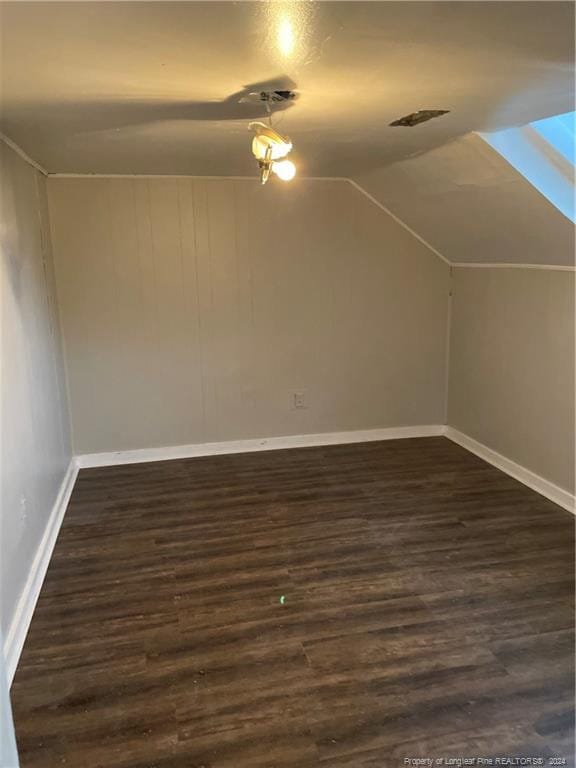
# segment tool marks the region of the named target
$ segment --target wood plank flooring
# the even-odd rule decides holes
[[[12,690],[22,768],[386,768],[406,765],[405,758],[542,757],[546,766],[555,755],[573,766],[573,556],[573,516],[444,438],[427,438],[182,460],[81,471],[40,598]]]

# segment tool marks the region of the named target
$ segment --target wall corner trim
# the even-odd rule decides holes
[[[447,425],[445,429],[446,437],[487,462],[573,514],[576,514],[576,497],[572,494],[528,469],[497,452],[467,435]]]
[[[533,264],[525,263],[516,263],[498,262],[494,263],[460,262],[454,262],[451,266],[455,268],[506,269],[528,269],[554,271],[565,271],[572,272],[576,271],[576,266],[570,265]]]
[[[153,180],[164,179],[190,179],[204,181],[247,181],[259,185],[260,181],[258,175],[209,175],[187,174],[159,174],[151,174],[141,173],[135,174],[113,173],[98,173],[94,172],[86,173],[62,172],[50,172],[46,175],[51,179],[141,179],[149,179]],[[339,177],[307,176],[299,175],[298,179],[302,181],[340,182],[348,182],[349,178]]]
[[[8,632],[4,642],[4,653],[8,682],[11,685],[42,586],[51,558],[58,535],[74,486],[78,472],[78,464],[74,456],[70,462],[51,512],[43,535],[38,547],[25,585],[20,597]]]
[[[50,173],[34,160],[17,144],[4,134],[0,132],[0,141],[2,141],[17,154],[27,163],[42,174],[47,177]]]
[[[403,228],[407,231],[446,264],[452,267],[452,264],[449,260],[409,226],[376,198],[372,195],[359,184],[349,177],[347,181],[357,190],[367,198],[374,204],[386,213]]]
[[[76,456],[79,468],[86,468],[159,461],[207,456],[319,446],[408,438],[438,436],[443,435],[445,427],[441,425],[425,425],[421,426],[405,426],[341,432],[297,435],[218,442],[212,442],[166,447],[86,454]]]

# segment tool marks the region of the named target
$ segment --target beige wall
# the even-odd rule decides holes
[[[487,268],[482,269],[456,268],[453,272],[453,295],[449,400],[449,424],[498,452],[567,490],[574,492],[574,272],[528,269]]]
[[[15,612],[71,457],[67,403],[56,306],[45,178],[0,141],[0,219],[1,395],[0,431],[2,459],[0,523],[1,571],[1,627],[6,643],[10,644]],[[6,647],[12,664],[13,647]]]
[[[82,179],[49,179],[49,191],[60,304],[67,351],[75,452],[80,453],[166,446],[200,442],[405,425],[439,424],[444,422],[446,321],[449,268],[347,182],[298,181],[290,185],[270,184],[263,189],[253,180],[145,179]],[[305,392],[307,408],[293,409],[292,393]]]

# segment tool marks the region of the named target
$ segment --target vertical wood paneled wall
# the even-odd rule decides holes
[[[448,267],[347,182],[299,181],[289,185],[270,184],[263,188],[253,180],[50,178],[49,195],[59,298],[66,347],[75,449],[78,453],[167,446],[199,442],[444,422],[446,326]],[[304,392],[306,408],[293,408],[293,392]]]

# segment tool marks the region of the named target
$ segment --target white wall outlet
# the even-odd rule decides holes
[[[293,408],[297,409],[307,408],[305,393],[303,392],[293,392]]]
[[[27,497],[23,494],[21,494],[20,499],[20,517],[23,523],[26,521],[28,516],[27,503]]]

